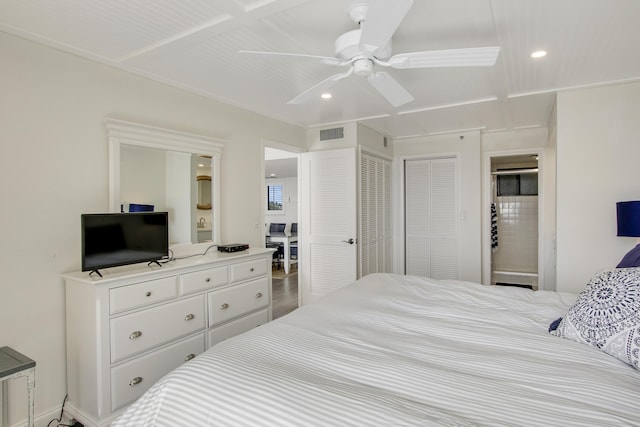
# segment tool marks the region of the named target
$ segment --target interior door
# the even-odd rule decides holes
[[[323,296],[356,280],[357,276],[357,248],[356,235],[357,229],[356,206],[356,152],[353,148],[301,153],[300,158],[299,173],[300,179],[300,217],[298,234],[299,238],[299,299],[300,305],[311,303]]]

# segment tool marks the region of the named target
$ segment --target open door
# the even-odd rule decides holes
[[[302,153],[300,157],[299,171],[300,181],[300,227],[298,231],[300,256],[299,293],[300,305],[311,303],[323,296],[356,280],[357,276],[357,264],[356,169],[356,152],[353,148]]]

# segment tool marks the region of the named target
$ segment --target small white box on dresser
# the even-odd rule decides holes
[[[67,379],[69,396],[65,409],[69,414],[87,426],[106,426],[145,391],[166,373],[196,356],[218,342],[258,326],[271,320],[271,268],[272,251],[267,249],[251,249],[242,252],[230,253],[211,252],[205,255],[170,262],[161,267],[142,264],[101,270],[103,277],[90,276],[88,272],[75,272],[63,275],[66,286],[67,340]]]

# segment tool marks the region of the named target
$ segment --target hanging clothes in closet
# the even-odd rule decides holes
[[[497,218],[497,214],[496,203],[491,203],[491,247],[493,252],[496,252],[498,248],[498,237]]]

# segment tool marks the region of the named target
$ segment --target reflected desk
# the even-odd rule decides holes
[[[266,237],[267,239],[275,243],[280,243],[284,244],[284,264],[285,274],[288,274],[290,270],[291,259],[290,258],[290,244],[298,241],[298,237],[297,234],[276,233],[272,233]]]

